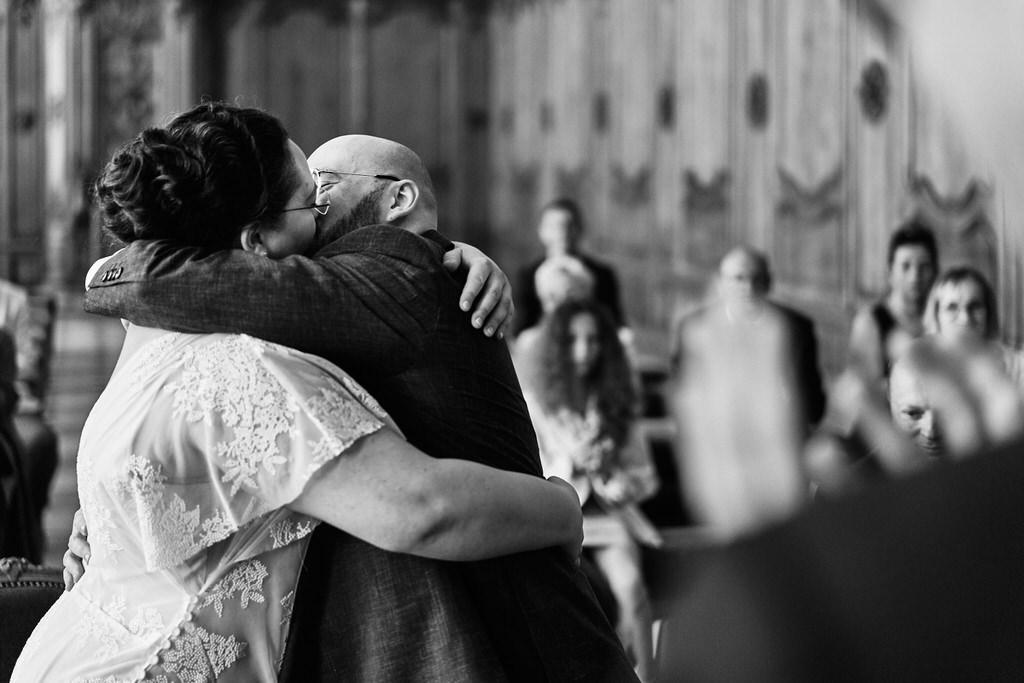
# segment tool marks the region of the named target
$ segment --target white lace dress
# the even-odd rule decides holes
[[[284,508],[299,495],[312,474],[360,438],[390,423],[380,407],[340,369],[321,359],[242,335],[191,335],[167,333],[144,345],[116,369],[85,424],[78,457],[79,497],[88,525],[93,557],[84,577],[72,591],[63,594],[37,626],[17,662],[13,681],[114,682],[146,680],[191,683],[210,681],[274,681],[283,652],[298,573],[309,536],[317,521]]]

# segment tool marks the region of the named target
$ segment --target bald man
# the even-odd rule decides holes
[[[916,443],[929,458],[941,458],[944,451],[942,434],[940,424],[935,408],[924,389],[921,379],[908,363],[897,359],[891,369],[888,387],[890,410],[895,425]]]
[[[94,279],[84,301],[87,311],[126,318],[140,324],[190,332],[243,332],[325,357],[351,373],[390,413],[411,443],[433,456],[461,458],[542,477],[537,442],[506,344],[473,329],[459,305],[462,285],[441,265],[448,243],[437,232],[436,200],[428,172],[417,154],[396,142],[358,134],[334,138],[310,155],[309,164],[332,208],[319,219],[315,256],[268,260],[237,249],[212,253],[137,241],[116,256],[118,278]],[[382,551],[326,525],[319,526],[312,540],[298,588],[282,678],[297,681],[626,681],[637,680],[618,640],[579,569],[560,550],[552,549],[474,563],[447,563]],[[501,325],[480,315],[474,325],[495,336]]]
[[[671,340],[671,363],[673,371],[677,375],[683,370],[687,328],[707,319],[709,308],[720,307],[727,321],[733,325],[756,325],[761,312],[767,310],[782,321],[788,334],[788,356],[780,360],[792,374],[799,410],[809,429],[818,423],[824,414],[826,398],[819,369],[817,340],[812,320],[799,312],[770,300],[771,276],[768,261],[764,254],[748,246],[739,246],[728,252],[721,260],[716,278],[717,297],[710,305],[684,317],[679,321]]]

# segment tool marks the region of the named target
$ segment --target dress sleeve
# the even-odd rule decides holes
[[[146,562],[150,567],[173,566],[233,534],[250,523],[293,502],[320,468],[343,453],[363,437],[392,423],[373,398],[336,366],[317,358],[242,335],[213,335],[211,342],[187,347],[172,380],[163,385],[161,401],[152,412],[164,421],[149,431],[156,435],[151,445],[135,449],[157,454],[162,444],[171,444],[160,457],[136,461],[142,468],[134,479],[150,481],[149,495],[136,496],[146,510],[141,524]]]

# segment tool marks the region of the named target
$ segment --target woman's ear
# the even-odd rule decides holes
[[[393,223],[410,214],[416,207],[419,197],[419,189],[417,185],[413,180],[405,179],[398,182],[390,197],[390,201],[385,218],[385,223]]]
[[[246,251],[252,252],[263,256],[267,256],[267,249],[263,242],[261,233],[258,224],[254,222],[244,227],[240,234],[240,238],[241,248]]]

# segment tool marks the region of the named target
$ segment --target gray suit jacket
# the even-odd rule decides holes
[[[243,332],[325,357],[349,372],[387,409],[412,443],[435,457],[456,457],[541,476],[536,440],[506,345],[473,329],[457,304],[462,285],[441,267],[442,240],[430,241],[388,225],[356,230],[322,250],[314,259],[293,256],[276,262],[239,251],[202,252],[161,243],[134,243],[98,273],[85,299],[86,311],[124,317],[140,324],[184,331]],[[582,574],[557,550],[549,549],[473,563],[449,563],[385,552],[323,524],[313,538],[300,584],[283,676],[290,680],[407,681],[633,681],[636,676]]]

